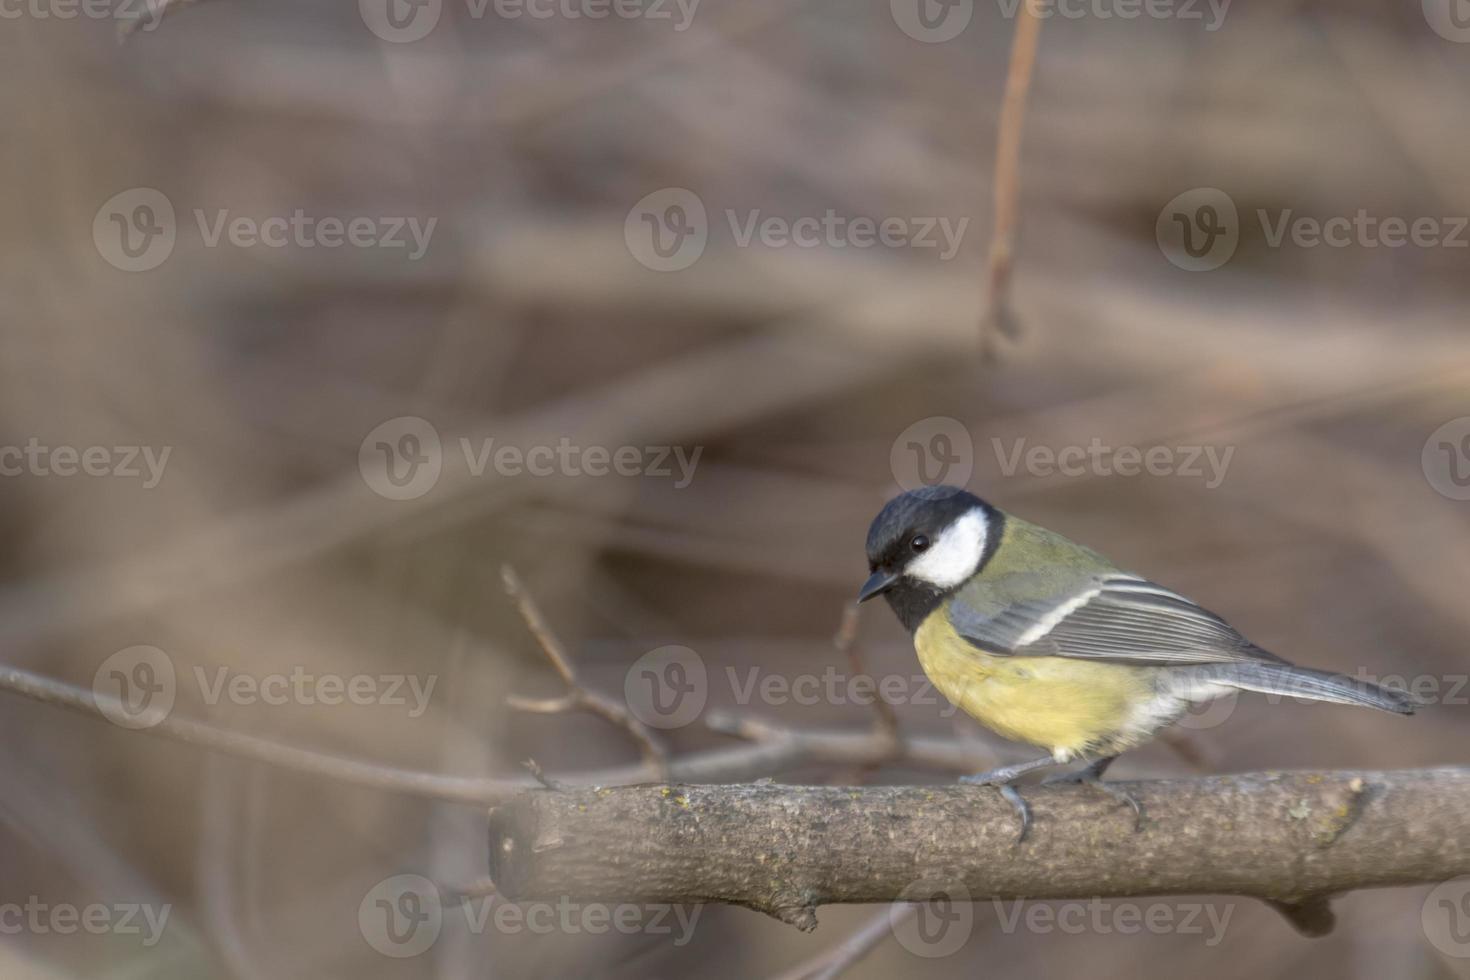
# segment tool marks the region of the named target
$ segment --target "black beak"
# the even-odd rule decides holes
[[[866,581],[859,592],[857,600],[859,603],[864,602],[891,589],[901,577],[901,573],[889,572],[879,569],[872,574]]]

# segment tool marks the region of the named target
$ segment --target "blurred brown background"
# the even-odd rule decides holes
[[[63,0],[27,0],[0,20],[4,336],[0,359],[0,446],[170,447],[161,480],[21,470],[0,480],[6,546],[0,624],[7,662],[89,686],[105,659],[140,643],[164,650],[179,674],[177,713],[370,761],[465,775],[513,774],[532,756],[554,775],[631,761],[636,749],[599,718],[513,714],[502,698],[562,690],[499,587],[500,563],[517,566],[592,686],[620,697],[629,664],[665,643],[691,647],[708,667],[708,704],[802,726],[866,726],[870,711],[849,703],[738,703],[726,670],[790,679],[844,666],[829,637],[862,576],[865,526],[903,476],[910,426],[926,446],[951,417],[970,435],[969,486],[1000,506],[1073,536],[1227,615],[1261,645],[1313,666],[1428,679],[1445,702],[1412,718],[1244,697],[1226,723],[1186,732],[1209,768],[1407,767],[1465,760],[1470,502],[1457,499],[1462,429],[1425,441],[1470,409],[1470,249],[1449,245],[1271,245],[1280,216],[1433,218],[1445,236],[1470,209],[1470,44],[1454,39],[1452,8],[1376,2],[1237,4],[1193,17],[1052,16],[1045,22],[1026,129],[1015,313],[1024,333],[993,366],[977,359],[997,115],[1014,21],[998,3],[927,10],[971,19],[948,41],[914,37],[900,26],[913,4],[708,0],[668,16],[540,17],[454,0],[419,7],[236,0],[198,3],[116,45],[114,9],[63,19]],[[706,907],[692,938],[468,929],[460,916],[422,956],[396,960],[364,941],[358,906],[375,883],[402,872],[461,882],[484,870],[484,814],[268,769],[0,695],[0,903],[171,907],[161,938],[4,928],[4,975],[45,977],[774,976],[841,939],[875,910],[829,907],[811,936],[739,908]],[[1347,895],[1333,937],[1304,941],[1264,906],[1239,900],[1219,944],[1194,935],[1011,929],[987,902],[958,953],[927,959],[887,940],[851,976],[1470,976],[1421,926],[1427,888]],[[436,678],[421,716],[393,704],[209,703],[193,671]],[[694,477],[472,474],[458,444],[672,447],[699,455]],[[726,216],[824,217],[967,221],[957,248],[740,243]],[[258,223],[301,210],[310,217],[435,220],[426,249],[208,243],[220,211]],[[1056,449],[1107,446],[1232,449],[1224,479],[1005,471],[1015,441]],[[1213,272],[1183,270],[1155,238],[1169,202],[1200,186],[1222,190],[1238,211],[1233,255]],[[428,420],[442,440],[440,479],[413,499],[386,500],[367,479],[378,427],[408,415]],[[667,188],[689,190],[707,210],[704,254],[677,272],[649,269],[648,220],[672,219]],[[861,639],[873,674],[909,677],[918,670],[906,637],[885,609],[865,608]],[[939,704],[897,706],[904,729],[989,737]],[[1190,772],[1181,756],[1152,745],[1116,767],[1123,778]],[[665,733],[681,752],[727,743],[698,722]],[[157,190],[174,210],[172,251],[158,209],[140,211],[136,187]],[[813,769],[770,775],[797,782],[852,777]],[[875,780],[949,779],[892,768]]]

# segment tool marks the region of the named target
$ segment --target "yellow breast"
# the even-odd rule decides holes
[[[1148,735],[1130,730],[1139,710],[1154,698],[1153,682],[1145,669],[1056,657],[1010,657],[985,654],[958,636],[941,609],[925,619],[915,634],[915,648],[926,675],[945,696],[985,726],[1007,738],[1042,747],[1065,760],[1092,749],[1120,750]]]

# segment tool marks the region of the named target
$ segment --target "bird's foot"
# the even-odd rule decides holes
[[[1029,805],[1012,783],[1021,775],[1037,767],[1035,763],[1007,766],[986,772],[959,777],[959,782],[972,785],[994,786],[1005,800],[1010,803],[1020,819],[1021,828],[1014,844],[1019,845],[1027,838],[1031,824],[1031,810]]]
[[[1135,817],[1134,828],[1135,833],[1142,831],[1144,817],[1143,808],[1136,798],[1118,786],[1104,781],[1101,777],[1103,771],[1112,760],[1110,758],[1095,762],[1076,772],[1061,773],[1045,778],[1042,785],[1067,784],[1084,785],[1106,794],[1115,800],[1130,807],[1134,812]]]

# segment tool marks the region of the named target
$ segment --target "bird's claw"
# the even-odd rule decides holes
[[[1042,785],[1069,784],[1087,786],[1104,793],[1117,801],[1130,807],[1135,815],[1134,832],[1138,833],[1143,829],[1144,817],[1143,809],[1139,801],[1125,790],[1113,784],[1106,782],[1094,771],[1089,767],[1078,772],[1057,774],[1043,779]]]
[[[1029,805],[1014,786],[1009,784],[1001,784],[997,787],[1003,798],[1007,800],[1016,811],[1020,819],[1021,825],[1020,831],[1014,843],[1017,847],[1026,840],[1031,824],[1031,811]]]
[[[990,772],[968,775],[958,778],[960,783],[971,785],[992,786],[996,787],[1000,794],[1016,811],[1021,823],[1020,832],[1015,842],[1017,846],[1026,840],[1031,824],[1031,808],[1011,782],[1017,775],[1006,769],[1000,769]]]

